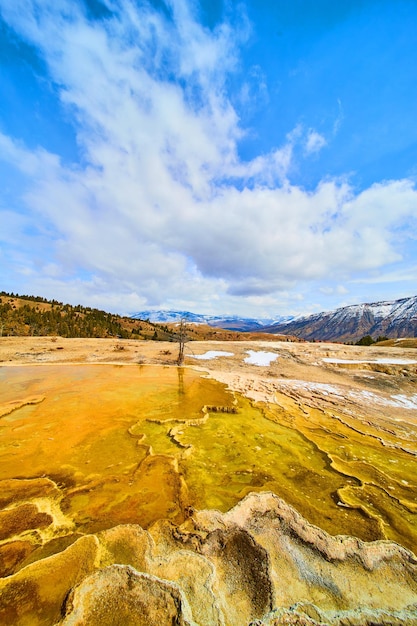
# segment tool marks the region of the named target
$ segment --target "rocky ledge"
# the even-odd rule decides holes
[[[364,542],[349,536],[332,536],[307,522],[295,510],[274,494],[264,493],[249,495],[225,515],[217,511],[190,511],[190,516],[180,527],[163,519],[146,530],[137,525],[121,525],[99,533],[78,537],[68,548],[30,564],[0,581],[0,623],[13,625],[106,626],[195,626],[277,626],[281,624],[314,625],[320,624],[355,625],[417,625],[417,557],[398,544],[388,541]]]

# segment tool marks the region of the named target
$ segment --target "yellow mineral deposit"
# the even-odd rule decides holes
[[[7,624],[53,624],[59,621],[64,600],[70,589],[99,567],[117,562],[135,566],[143,560],[153,541],[143,533],[140,537],[141,548],[127,550],[133,529],[147,529],[168,548],[167,530],[158,530],[161,520],[168,520],[177,527],[193,517],[194,512],[209,509],[226,513],[252,492],[272,492],[298,511],[309,523],[333,535],[351,535],[365,541],[390,539],[415,552],[417,543],[416,460],[416,432],[415,411],[408,420],[390,418],[383,409],[353,410],[317,395],[276,383],[276,372],[250,380],[243,373],[231,383],[234,372],[210,372],[167,364],[19,364],[0,368],[0,570],[0,622]],[[154,589],[146,577],[136,583]],[[115,537],[128,533],[127,544]],[[116,533],[112,548],[108,547],[112,531]],[[238,614],[227,623],[240,623]],[[247,393],[238,393],[244,381]],[[264,612],[270,600],[261,600]],[[126,573],[114,572],[115,580]],[[252,399],[248,388],[257,391]]]
[[[93,532],[122,523],[136,522],[145,527],[158,519],[166,517],[175,521],[183,521],[186,488],[178,467],[178,449],[167,433],[172,423],[204,420],[203,406],[207,403],[231,405],[234,398],[219,383],[202,377],[196,372],[148,366],[63,366],[9,368],[6,395],[16,400],[15,410],[9,412],[10,400],[4,403],[8,410],[2,419],[0,434],[0,475],[3,480],[14,479],[19,490],[18,498],[24,503],[25,495],[18,486],[19,480],[47,477],[58,487],[61,510],[77,532]],[[59,534],[62,520],[57,524],[51,521],[44,533],[50,532],[52,538]],[[43,401],[32,402],[36,391]]]

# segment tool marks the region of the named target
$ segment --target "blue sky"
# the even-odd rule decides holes
[[[242,2],[215,0],[0,0],[0,264],[1,290],[38,295],[123,313],[152,308],[184,309],[202,313],[265,317],[327,310],[348,304],[409,296],[417,294],[417,4],[416,0],[249,0]]]

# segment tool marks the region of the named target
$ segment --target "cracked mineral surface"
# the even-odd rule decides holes
[[[417,452],[416,349],[271,342],[195,342],[183,368],[176,367],[171,343],[123,341],[123,350],[115,340],[66,340],[58,338],[0,338],[0,623],[14,625],[198,624],[202,625],[284,624],[417,624],[417,484],[415,467]],[[191,357],[210,352],[215,356],[202,362]],[[274,359],[255,359],[266,350]]]

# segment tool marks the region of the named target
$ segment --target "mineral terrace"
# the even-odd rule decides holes
[[[177,344],[139,341],[1,337],[0,346],[0,623],[5,625],[138,626],[192,625],[209,626],[270,626],[282,624],[417,625],[417,349],[402,347],[363,347],[321,343],[261,342],[194,342],[187,344],[184,368],[175,366]]]

